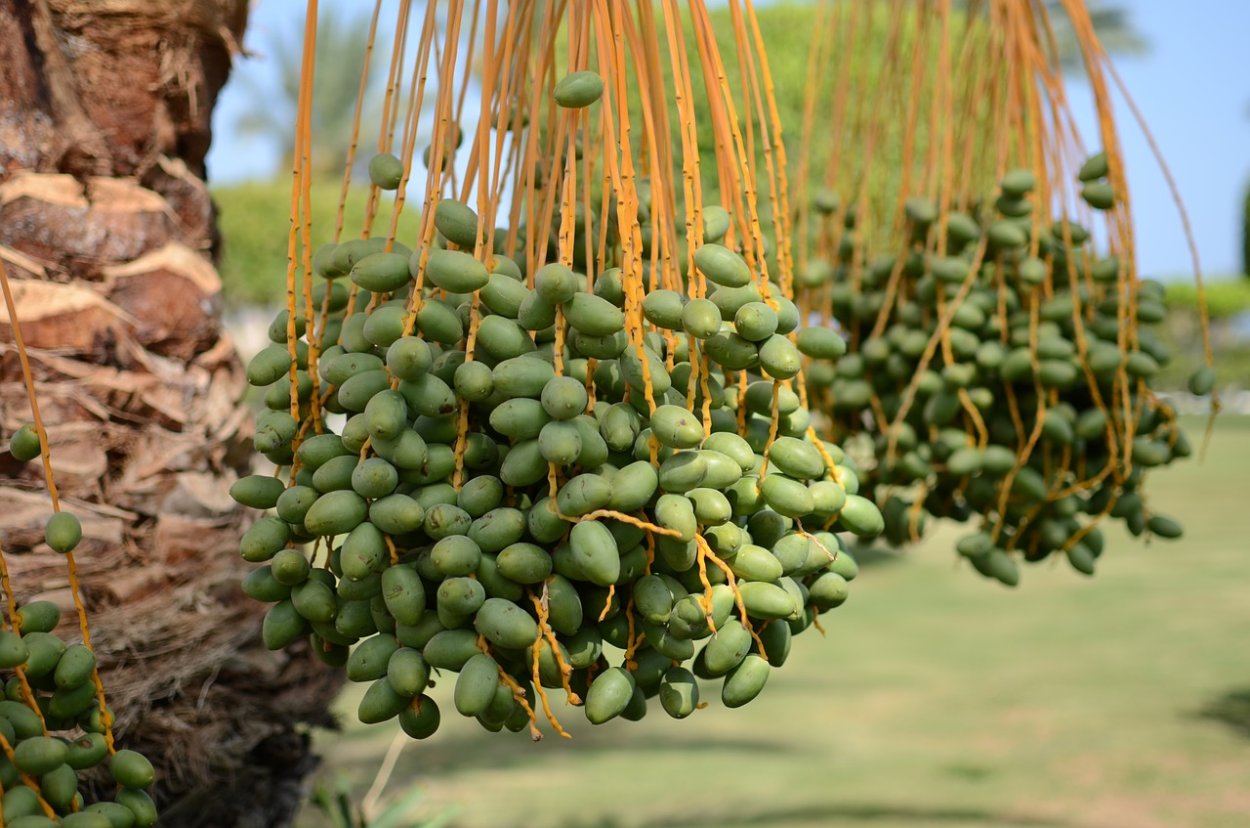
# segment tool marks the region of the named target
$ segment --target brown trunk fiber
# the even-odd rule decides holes
[[[240,401],[246,387],[238,357],[218,318],[220,284],[213,266],[216,222],[203,179],[212,105],[229,72],[247,17],[247,0],[0,0],[0,253],[14,287],[65,506],[83,519],[84,541],[77,555],[103,678],[124,745],[144,751],[158,768],[157,796],[166,826],[277,826],[289,824],[313,763],[303,724],[323,721],[338,681],[307,653],[270,653],[259,640],[262,607],[241,594],[238,583],[248,569],[236,553],[245,518],[226,491],[249,464],[250,416]],[[51,507],[36,465],[21,467],[6,453],[0,456],[0,532],[20,601],[48,597],[70,608],[64,561],[42,543],[42,525]],[[6,313],[0,308],[0,434],[7,435],[30,417]]]

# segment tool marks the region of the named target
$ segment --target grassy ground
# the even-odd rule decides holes
[[[1011,592],[955,564],[947,532],[896,560],[865,567],[848,604],[826,617],[828,636],[803,635],[760,699],[740,711],[725,710],[718,701],[684,722],[669,720],[657,706],[641,724],[622,722],[591,730],[575,709],[564,712],[575,738],[570,742],[551,737],[534,746],[524,735],[485,734],[444,705],[444,729],[429,741],[406,746],[389,788],[397,793],[415,785],[427,793],[415,815],[436,815],[450,805],[460,809],[451,824],[465,828],[590,828],[731,826],[952,828],[956,826],[1080,826],[1084,828],[1208,828],[1244,826],[1250,814],[1250,740],[1224,717],[1250,726],[1250,603],[1249,508],[1244,497],[1250,454],[1250,419],[1223,421],[1204,466],[1194,461],[1158,475],[1152,486],[1154,507],[1184,520],[1186,539],[1147,545],[1115,532],[1097,578],[1086,580],[1064,565],[1028,567],[1020,589]],[[326,759],[323,780],[341,774],[367,787],[394,730],[358,727],[317,737]],[[351,719],[354,696],[343,700],[345,719]],[[451,682],[441,682],[439,698],[449,697]],[[310,813],[300,825],[324,824]]]

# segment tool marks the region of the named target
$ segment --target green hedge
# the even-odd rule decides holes
[[[218,206],[223,249],[219,270],[223,283],[223,295],[228,306],[271,305],[281,301],[285,294],[291,188],[290,180],[265,181],[213,188],[213,196]],[[332,240],[339,195],[339,181],[314,183],[311,193],[313,246]],[[367,187],[357,183],[350,193],[345,214],[344,239],[358,235],[365,214]],[[418,235],[418,206],[408,202],[401,217],[399,238],[411,240]],[[375,234],[384,234],[391,216],[391,194],[384,194],[375,223]]]
[[[1216,357],[1217,383],[1219,387],[1246,387],[1250,372],[1250,344],[1238,330],[1240,326],[1238,318],[1250,313],[1250,281],[1234,276],[1227,276],[1209,282],[1206,286],[1206,295],[1211,321],[1211,335]],[[1154,331],[1172,350],[1175,359],[1159,374],[1157,385],[1162,389],[1183,389],[1189,374],[1202,365],[1203,349],[1197,314],[1197,290],[1190,280],[1167,284],[1166,300],[1169,313],[1164,323]]]
[[[1206,300],[1211,319],[1216,322],[1229,319],[1250,311],[1250,284],[1243,279],[1231,278],[1222,278],[1208,281],[1205,287]],[[1197,311],[1197,287],[1190,281],[1167,283],[1166,300],[1170,310]]]

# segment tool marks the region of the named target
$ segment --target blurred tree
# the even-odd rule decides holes
[[[1250,185],[1247,185],[1243,202],[1242,229],[1242,274],[1250,278]]]
[[[780,2],[758,7],[757,15],[775,85],[775,95],[792,162],[798,150],[797,140],[801,127],[812,33],[816,27],[817,3],[831,0],[816,2]],[[1134,26],[1129,6],[1094,0],[1089,0],[1088,5],[1094,28],[1107,51],[1114,55],[1139,55],[1148,51],[1148,41]],[[1070,71],[1082,71],[1080,52],[1060,0],[1047,0],[1047,9],[1052,19],[1061,65]],[[728,10],[718,9],[712,14],[723,49],[729,78],[736,78],[738,69],[734,57],[731,15]],[[831,150],[834,135],[816,136],[812,159],[821,159],[813,169],[812,181],[819,180],[825,159]],[[700,129],[700,148],[710,150],[712,139],[710,129]],[[887,35],[884,23],[874,34],[883,50]],[[834,98],[833,78],[822,78],[817,80],[829,88],[828,100]],[[710,123],[703,113],[701,101],[695,101],[700,113],[699,124]],[[702,80],[695,71],[696,89]]]
[[[1248,181],[1245,188],[1242,206],[1242,235],[1241,258],[1241,271],[1243,276],[1250,278],[1250,181]],[[1246,115],[1250,118],[1250,106],[1246,107]]]
[[[1125,56],[1139,56],[1149,52],[1149,41],[1134,26],[1130,9],[1125,5],[1108,3],[1097,0],[1090,0],[1087,4],[1092,23],[1100,41],[1109,54]],[[1065,70],[1083,72],[1082,59],[1075,35],[1060,0],[1048,0],[1047,5],[1054,27],[1060,62]]]
[[[370,15],[330,9],[322,13],[318,26],[315,81],[313,94],[312,131],[316,137],[312,150],[312,170],[316,176],[335,177],[340,175],[348,151],[361,71],[365,59],[370,21]],[[260,73],[245,69],[237,75],[248,88],[250,108],[234,124],[241,134],[261,137],[277,142],[281,151],[280,174],[289,173],[292,167],[301,66],[302,19],[297,19],[298,26],[287,32],[271,32],[261,57],[272,69],[270,79],[262,82]],[[385,74],[375,49],[374,68],[369,78],[363,123],[377,122],[368,109]],[[387,41],[379,38],[379,48]]]

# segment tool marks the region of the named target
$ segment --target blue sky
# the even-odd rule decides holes
[[[1250,60],[1244,42],[1250,27],[1250,3],[1239,0],[1125,0],[1137,27],[1151,44],[1150,54],[1140,58],[1121,58],[1117,65],[1168,161],[1191,216],[1204,272],[1214,275],[1229,274],[1240,269],[1241,203],[1250,175]],[[1118,115],[1135,212],[1139,261],[1143,276],[1177,277],[1192,272],[1178,216],[1144,137],[1121,104]],[[252,75],[263,83],[274,75],[272,65],[260,58],[243,62],[222,95],[214,120],[214,143],[208,159],[210,180],[219,183],[272,175],[278,163],[278,149],[263,141],[242,138],[234,127],[250,89],[237,76]],[[272,32],[288,33],[302,17],[305,0],[258,0],[245,43],[258,51]],[[1068,90],[1083,136],[1095,134],[1087,85],[1074,78]],[[373,4],[351,0],[322,0],[344,8],[356,7],[367,15]]]

